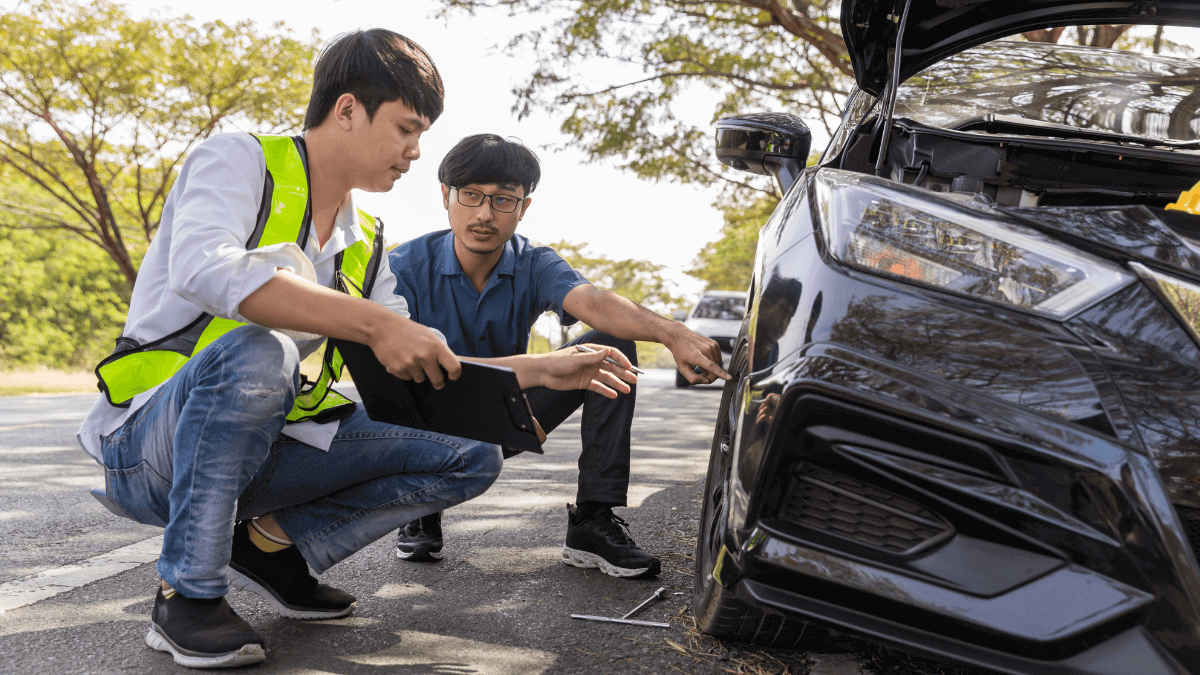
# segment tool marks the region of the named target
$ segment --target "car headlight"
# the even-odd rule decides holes
[[[825,168],[816,175],[816,200],[822,232],[832,255],[844,263],[873,272],[992,302],[1063,319],[1087,307],[1132,282],[1134,277],[1115,264],[1069,247],[995,213],[980,217],[975,208],[932,197],[923,190],[907,189],[862,174]]]

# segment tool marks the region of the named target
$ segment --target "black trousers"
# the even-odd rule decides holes
[[[581,429],[582,450],[578,462],[579,469],[577,502],[600,502],[622,506],[626,504],[630,470],[631,427],[635,408],[636,385],[631,385],[632,391],[613,399],[585,390],[560,391],[542,387],[535,387],[524,390],[534,416],[548,435],[581,406],[583,406]],[[566,349],[580,343],[594,343],[618,348],[636,367],[637,359],[635,342],[616,338],[596,330],[589,330],[562,348]],[[506,449],[505,456],[511,456]]]

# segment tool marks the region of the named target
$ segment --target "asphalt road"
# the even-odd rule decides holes
[[[325,574],[322,580],[358,596],[355,615],[338,621],[308,622],[279,618],[254,595],[234,591],[229,602],[266,638],[270,658],[251,672],[297,675],[389,673],[485,674],[530,673],[719,672],[744,660],[736,646],[723,646],[690,631],[691,562],[701,490],[720,388],[677,390],[670,371],[652,371],[639,386],[629,509],[619,509],[639,544],[663,558],[663,574],[651,580],[619,580],[557,562],[565,531],[567,503],[574,500],[579,416],[575,415],[550,437],[544,456],[523,455],[509,460],[501,477],[487,494],[446,513],[446,559],[429,565],[397,561],[390,535],[356,554]],[[189,673],[143,643],[157,577],[153,563],[161,530],[113,517],[91,498],[87,489],[104,485],[98,466],[75,444],[74,431],[94,400],[91,395],[9,397],[0,402],[0,675],[55,673]],[[571,620],[572,613],[621,617],[663,585],[667,598],[647,608],[636,618],[672,623],[667,630]],[[843,658],[814,656],[793,664],[788,672],[855,673],[858,667]]]

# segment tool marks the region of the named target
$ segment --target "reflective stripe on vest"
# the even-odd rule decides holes
[[[120,338],[114,352],[95,368],[100,388],[113,406],[127,407],[133,397],[164,382],[206,346],[229,331],[246,324],[204,313],[178,331],[142,345],[126,337]],[[311,227],[311,214],[304,142],[299,137],[257,136],[265,155],[266,176],[256,225],[246,244],[247,250],[292,240],[304,249]],[[363,289],[373,288],[383,256],[382,222],[360,211],[358,213],[364,238],[337,255],[334,287],[355,297],[364,297]],[[338,419],[353,411],[354,403],[331,389],[332,383],[341,378],[342,358],[335,348],[327,346],[317,381],[303,380],[294,406],[288,417],[289,422],[311,420],[322,422]]]

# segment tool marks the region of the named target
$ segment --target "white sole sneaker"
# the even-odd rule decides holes
[[[335,611],[304,610],[296,609],[285,604],[268,589],[236,570],[231,565],[228,569],[228,578],[229,586],[234,589],[248,591],[260,596],[264,600],[280,615],[287,618],[315,620],[340,618],[351,614],[356,607],[356,601],[343,610]]]
[[[564,564],[582,568],[597,568],[607,575],[620,578],[629,578],[645,574],[652,567],[636,568],[623,568],[612,564],[600,556],[592,553],[570,548],[564,546],[560,556],[560,561]]]
[[[153,649],[171,654],[176,664],[186,667],[200,669],[225,668],[239,667],[265,661],[266,653],[262,646],[257,644],[247,644],[237,650],[223,654],[207,655],[190,651],[177,646],[164,634],[160,632],[156,625],[152,624],[145,640],[146,645]]]
[[[441,551],[434,552],[419,549],[417,550],[406,552],[397,547],[396,552],[397,559],[406,560],[410,560],[419,562],[429,560],[442,560],[445,554]]]

